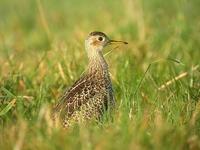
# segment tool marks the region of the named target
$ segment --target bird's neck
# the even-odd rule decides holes
[[[96,52],[96,54],[91,54],[89,55],[89,59],[88,72],[90,73],[99,72],[105,74],[103,75],[108,74],[108,65],[104,57],[103,56],[102,52]]]

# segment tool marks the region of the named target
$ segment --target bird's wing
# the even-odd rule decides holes
[[[84,104],[88,102],[88,100],[92,98],[98,93],[102,90],[102,87],[97,85],[92,77],[85,75],[75,82],[71,88],[66,92],[64,94],[61,98],[59,103],[56,106],[54,110],[55,113],[59,112],[62,118],[67,116],[68,118]]]
[[[65,116],[63,122],[64,127],[67,127],[76,122],[80,122],[78,121],[85,122],[83,121],[93,119],[98,121],[108,107],[108,103],[105,91],[103,92],[105,93],[99,92],[101,93],[97,93],[91,98],[89,98],[85,104],[82,104],[78,110],[74,110],[74,112],[70,115],[72,116]]]

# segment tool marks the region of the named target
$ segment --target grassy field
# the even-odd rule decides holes
[[[103,1],[79,0],[0,0],[0,7],[0,132],[0,149],[26,150],[30,149],[37,150],[83,149],[87,150],[92,149],[135,149],[159,149],[173,149],[200,149],[200,40],[200,0],[194,0],[142,0],[107,0]],[[84,70],[87,64],[87,57],[84,48],[84,40],[88,33],[95,30],[103,31],[113,38],[129,42],[129,46],[121,46],[117,48],[110,47],[105,50],[106,58],[109,65],[117,103],[113,119],[106,119],[102,125],[93,124],[85,126],[76,126],[69,130],[53,127],[48,115],[51,108],[57,101],[64,89],[69,87],[80,75]]]

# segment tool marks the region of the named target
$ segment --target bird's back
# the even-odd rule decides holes
[[[54,110],[54,112],[58,118],[61,118],[58,120],[62,121],[64,126],[68,126],[75,122],[83,122],[87,120],[96,119],[100,118],[103,114],[105,110],[107,110],[109,106],[113,105],[114,101],[113,95],[112,92],[112,87],[109,75],[108,73],[102,72],[97,70],[90,73],[87,73],[74,83],[72,87],[67,91],[64,94],[61,98],[59,103],[57,105]]]

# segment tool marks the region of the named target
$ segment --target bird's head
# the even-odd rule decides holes
[[[102,52],[103,48],[107,46],[108,45],[114,44],[116,43],[129,44],[126,42],[122,41],[118,41],[109,39],[109,38],[106,34],[102,32],[94,31],[93,33],[92,31],[86,39],[85,42],[86,51],[87,51],[89,55],[96,54],[100,52]]]

